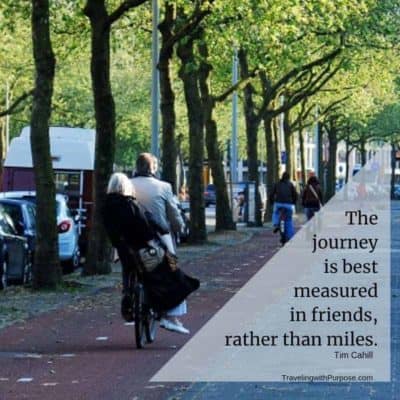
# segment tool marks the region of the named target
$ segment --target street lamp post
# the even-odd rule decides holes
[[[152,0],[152,75],[151,98],[152,109],[151,120],[151,129],[152,133],[151,142],[151,153],[159,158],[159,96],[159,72],[157,67],[158,63],[159,52],[158,31],[159,17],[159,13],[158,0]]]

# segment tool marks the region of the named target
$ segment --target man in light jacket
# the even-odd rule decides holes
[[[141,153],[136,162],[136,171],[132,182],[136,190],[136,197],[140,204],[154,215],[160,224],[171,232],[179,233],[184,226],[184,222],[174,199],[171,185],[156,178],[155,174],[157,170],[157,160],[151,153]]]
[[[149,153],[141,153],[136,162],[136,171],[132,182],[135,189],[137,201],[147,210],[152,213],[158,224],[170,232],[178,233],[181,232],[184,226],[184,222],[174,199],[171,185],[169,183],[162,181],[155,176],[157,169],[157,161],[156,157]],[[168,311],[167,316],[160,321],[160,326],[170,330],[182,333],[190,333],[182,324],[177,317],[186,314],[187,310],[185,301],[173,309]],[[164,242],[172,253],[175,253],[172,235],[163,235]]]

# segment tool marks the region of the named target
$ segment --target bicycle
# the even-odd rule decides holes
[[[152,343],[155,339],[157,327],[157,321],[159,320],[159,316],[153,311],[148,301],[146,290],[143,284],[142,274],[135,267],[135,270],[131,272],[129,282],[129,290],[133,303],[135,334],[136,347],[141,350],[147,343]]]

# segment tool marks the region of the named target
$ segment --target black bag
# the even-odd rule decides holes
[[[179,305],[190,294],[199,288],[200,284],[199,280],[187,275],[179,268],[171,268],[170,264],[167,257],[165,257],[164,261],[152,271],[144,273],[144,282],[149,301],[150,304],[155,311],[161,312],[169,310]]]

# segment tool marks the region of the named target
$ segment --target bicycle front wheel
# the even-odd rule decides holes
[[[145,327],[144,325],[147,343],[152,343],[155,339],[157,326],[157,322],[155,313],[150,309],[147,313],[147,317],[145,321]]]
[[[139,349],[143,348],[145,343],[145,338],[146,334],[145,329],[144,312],[143,307],[144,309],[144,289],[142,284],[139,283],[135,285],[134,294],[135,292],[135,302],[134,306],[135,314],[135,333],[136,347]]]

